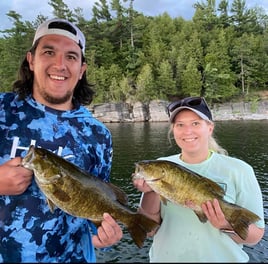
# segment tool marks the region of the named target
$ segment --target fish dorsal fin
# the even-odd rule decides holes
[[[127,205],[128,203],[128,197],[126,193],[121,189],[117,186],[113,184],[110,182],[108,182],[107,185],[111,188],[114,193],[116,197],[116,200],[120,203],[124,205]]]
[[[217,183],[211,180],[206,178],[207,180],[208,181],[204,181],[206,188],[217,196],[220,196],[218,197],[223,198],[225,194],[225,191],[223,187],[222,187]]]
[[[214,181],[191,170],[180,164],[175,163],[175,166],[177,166],[181,169],[187,172],[196,177],[201,181],[205,188],[209,189],[212,192],[217,196],[221,198],[223,198],[225,194],[225,192],[224,188],[219,185],[219,184]]]

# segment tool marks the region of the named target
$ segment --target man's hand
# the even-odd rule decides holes
[[[21,157],[16,157],[6,162],[0,166],[0,195],[18,195],[23,193],[28,187],[31,183],[33,172],[21,166]]]
[[[103,216],[103,220],[101,224],[102,225],[98,227],[97,231],[97,235],[93,235],[92,239],[93,245],[97,248],[101,248],[110,246],[120,241],[123,236],[123,233],[121,228],[113,218],[108,213],[104,213]]]

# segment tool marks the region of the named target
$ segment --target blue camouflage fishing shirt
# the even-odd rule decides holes
[[[109,181],[112,157],[112,145],[110,132],[104,124],[95,119],[87,108],[80,106],[73,110],[67,111],[59,111],[40,104],[31,97],[19,101],[15,93],[1,93],[0,98],[0,165],[17,156],[25,156],[30,145],[39,146],[50,150],[105,181]],[[94,225],[88,220],[71,216],[59,209],[51,214],[45,198],[36,184],[33,177],[32,183],[23,194],[10,196],[0,195],[0,262],[96,262],[95,252],[91,240],[90,230],[94,230]]]

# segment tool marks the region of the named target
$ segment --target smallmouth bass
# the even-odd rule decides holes
[[[222,210],[227,220],[231,225],[233,229],[242,239],[246,239],[248,234],[248,225],[259,220],[261,218],[249,210],[238,205],[225,201],[223,197],[225,193],[222,187],[221,187],[215,182],[192,171],[176,163],[165,160],[143,160],[135,163],[135,171],[132,175],[133,179],[143,178],[146,182],[154,191],[160,195],[162,201],[166,204],[167,200],[173,203],[191,208],[195,213],[201,222],[206,222],[207,218],[203,212],[201,206],[206,201],[212,201],[215,197],[219,202]]]
[[[103,213],[107,212],[117,221],[123,223],[126,227],[137,246],[141,248],[147,236],[147,233],[153,230],[159,226],[156,222],[142,214],[132,211],[127,205],[127,196],[125,192],[115,185],[111,183],[107,183],[96,177],[82,170],[75,165],[61,157],[43,148],[38,148],[31,145],[26,155],[22,160],[22,166],[33,171],[36,183],[47,198],[48,205],[52,213],[57,207],[69,214],[74,216],[89,219],[98,227],[103,219]]]

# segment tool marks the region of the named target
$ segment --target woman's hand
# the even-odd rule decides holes
[[[218,229],[227,229],[232,230],[232,228],[228,221],[227,221],[223,212],[221,209],[219,202],[217,199],[215,199],[211,202],[212,201],[208,201],[202,204],[202,209],[205,214],[207,218],[214,227]]]
[[[264,234],[264,228],[260,228],[258,227],[253,223],[249,225],[247,238],[244,240],[237,234],[234,232],[232,227],[228,221],[226,219],[220,207],[220,205],[217,199],[215,199],[211,202],[212,201],[207,201],[206,203],[202,204],[202,209],[210,222],[215,228],[222,230],[229,230],[230,232],[226,233],[237,243],[250,245],[254,245],[258,243],[262,238]]]
[[[150,192],[153,191],[151,187],[148,185],[144,179],[138,178],[140,179],[133,179],[133,185],[140,191],[144,193]]]

